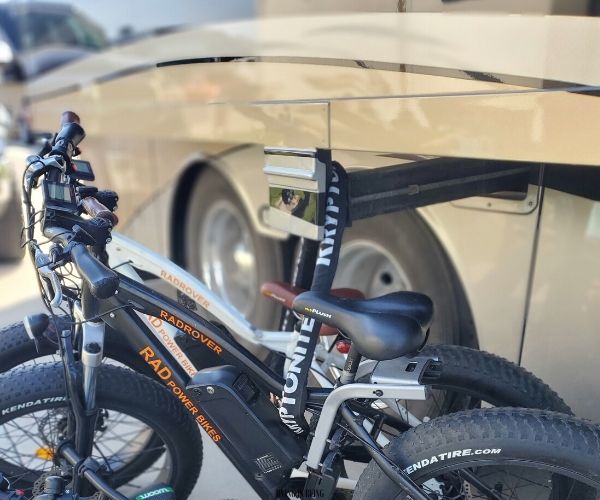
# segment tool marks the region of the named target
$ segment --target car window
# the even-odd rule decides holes
[[[69,46],[97,50],[104,48],[107,44],[102,32],[99,28],[82,16],[74,13],[67,14],[29,11],[22,14],[18,20],[22,50],[31,50],[41,48],[45,46]]]

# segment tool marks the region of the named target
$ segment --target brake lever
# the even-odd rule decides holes
[[[38,179],[44,174],[53,168],[64,174],[67,168],[61,163],[62,158],[58,156],[54,156],[46,158],[36,155],[32,155],[27,158],[27,165],[25,177],[25,188],[26,190],[31,179],[33,179],[33,187],[38,187]]]
[[[45,254],[38,248],[35,250],[35,262],[38,272],[42,278],[42,285],[48,296],[52,296],[53,297],[50,303],[52,307],[57,307],[61,304],[63,299],[62,286],[57,273],[50,268],[51,262]],[[51,293],[50,286],[52,289],[52,293]],[[49,281],[50,287],[48,284]]]

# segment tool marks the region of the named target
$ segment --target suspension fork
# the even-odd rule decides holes
[[[83,368],[82,376],[79,375],[74,358],[71,331],[65,330],[61,336],[61,354],[63,361],[68,397],[73,418],[69,425],[69,435],[74,436],[74,447],[77,454],[85,459],[91,456],[93,450],[95,429],[99,411],[96,402],[96,392],[98,371],[103,358],[105,327],[102,321],[89,321],[96,317],[98,306],[97,300],[93,296],[84,282],[82,292],[82,302],[74,307],[74,317],[77,322],[81,322],[81,336],[80,343],[81,361]],[[88,481],[74,474],[73,490],[77,493],[87,494],[90,488]]]
[[[81,378],[76,365],[73,349],[71,330],[63,330],[60,334],[59,338],[60,352],[64,369],[67,400],[69,404],[68,436],[72,437],[76,450],[85,450],[84,454],[78,451],[79,455],[87,457],[91,454],[91,448],[93,444],[93,435],[95,427],[96,413],[88,414],[82,392]],[[73,492],[78,493],[88,493],[89,486],[86,480],[80,477],[75,470],[73,477]]]
[[[105,325],[103,321],[92,320],[97,316],[98,306],[97,299],[93,297],[86,285],[83,286],[81,308],[77,304],[74,309],[74,316],[77,322],[82,322],[80,346],[83,371],[82,386],[80,392],[82,399],[81,403],[85,413],[85,421],[83,429],[76,429],[76,441],[75,445],[76,451],[84,457],[88,457],[92,454],[95,425],[98,414],[98,409],[96,403],[96,393],[98,370],[101,364],[103,357],[105,334]]]
[[[100,367],[103,357],[105,330],[105,324],[102,322],[91,322],[83,324],[82,330],[81,359],[83,367],[83,394],[86,412],[92,413],[97,411],[96,400],[96,392],[98,369]]]

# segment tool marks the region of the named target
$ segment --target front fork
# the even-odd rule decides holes
[[[80,305],[76,305],[74,309],[74,316],[77,322],[81,324],[81,337],[80,344],[83,375],[81,394],[82,398],[81,405],[85,415],[84,430],[80,432],[79,425],[76,431],[76,451],[84,457],[90,456],[93,448],[93,444],[95,425],[98,413],[96,402],[97,383],[98,371],[103,359],[105,336],[105,323],[100,321],[86,321]]]
[[[70,435],[74,436],[74,447],[77,454],[85,458],[90,457],[93,449],[98,410],[96,402],[96,393],[98,373],[103,357],[105,333],[105,326],[104,322],[85,321],[81,308],[77,304],[74,309],[74,316],[77,322],[81,324],[81,360],[83,368],[82,379],[77,371],[73,354],[71,331],[67,330],[63,331],[61,337],[61,353],[64,362],[67,391],[73,414],[74,420],[70,425]],[[75,492],[86,493],[88,488],[84,479],[75,474],[73,488]]]
[[[81,359],[83,367],[83,393],[86,412],[90,413],[97,412],[96,401],[96,392],[98,369],[102,363],[103,355],[105,332],[105,323],[101,322],[89,322],[82,325]]]

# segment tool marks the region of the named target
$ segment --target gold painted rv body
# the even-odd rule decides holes
[[[201,164],[218,170],[231,182],[256,230],[276,238],[283,236],[261,224],[260,212],[267,201],[266,182],[262,175],[262,146],[331,147],[334,157],[350,169],[375,168],[428,156],[498,159],[598,166],[600,162],[600,98],[585,88],[600,85],[600,19],[592,17],[521,15],[404,13],[363,13],[256,19],[193,28],[123,46],[83,59],[39,78],[27,86],[35,130],[54,131],[60,111],[71,108],[80,114],[88,134],[83,153],[96,167],[98,183],[120,192],[120,215],[127,233],[168,256],[175,192],[183,171]],[[425,207],[420,212],[444,248],[466,292],[481,347],[517,361],[522,353],[522,363],[552,385],[581,415],[600,419],[594,396],[600,351],[600,212],[595,202],[545,189],[542,213],[537,188],[524,200],[474,199]]]

